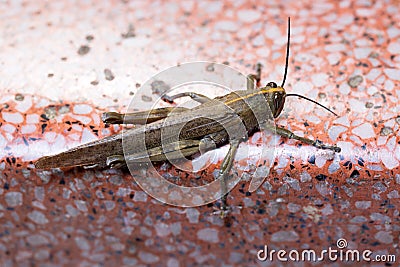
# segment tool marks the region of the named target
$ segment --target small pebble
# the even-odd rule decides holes
[[[142,100],[145,102],[151,102],[152,100],[152,98],[150,96],[142,95]]]
[[[59,108],[58,112],[61,114],[65,114],[70,112],[70,107],[68,106],[63,106]]]
[[[386,136],[392,133],[393,133],[393,129],[389,127],[383,127],[380,132],[381,137],[382,136]]]
[[[45,116],[48,120],[53,119],[57,116],[57,112],[55,107],[48,107],[44,109],[44,114]]]
[[[110,69],[106,69],[104,70],[105,78],[105,79],[110,81],[114,79],[115,77],[115,76]]]
[[[18,101],[23,101],[24,100],[24,96],[21,94],[16,94],[15,96],[15,100]]]
[[[357,76],[350,77],[348,81],[348,85],[353,88],[355,88],[363,82],[363,77],[360,75],[355,75]]]
[[[368,108],[372,108],[373,107],[373,103],[369,102],[366,102],[365,107]]]
[[[209,64],[208,66],[207,64],[206,70],[209,72],[213,72],[215,70],[214,65],[215,64]]]

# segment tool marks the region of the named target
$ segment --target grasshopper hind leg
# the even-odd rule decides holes
[[[130,113],[106,112],[102,114],[102,122],[109,124],[138,124],[142,125],[160,120],[165,118],[172,113],[179,112],[187,111],[189,109],[182,107],[167,107],[163,108],[160,108],[147,111],[141,111]]]

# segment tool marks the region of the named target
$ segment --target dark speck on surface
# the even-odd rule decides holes
[[[358,170],[353,170],[353,171],[350,176],[350,178],[358,178],[360,174]]]
[[[79,55],[85,55],[90,51],[90,47],[87,45],[81,45],[77,52],[78,52]]]
[[[327,176],[323,174],[318,174],[315,178],[320,181],[322,181],[326,180]]]
[[[134,27],[131,23],[128,28],[128,31],[126,33],[122,33],[121,36],[121,37],[125,39],[130,38],[132,38],[136,36]]]
[[[315,155],[312,155],[308,160],[309,163],[311,164],[315,164]]]
[[[42,133],[43,134],[44,133],[47,126],[48,125],[44,123],[44,124],[41,125]]]
[[[152,93],[155,94],[162,95],[171,88],[170,87],[170,86],[163,81],[159,80],[156,80],[151,83]]]
[[[110,69],[106,69],[104,70],[105,78],[105,79],[110,81],[114,79],[115,77],[115,76]]]

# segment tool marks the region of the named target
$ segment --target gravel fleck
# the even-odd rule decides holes
[[[287,182],[294,190],[299,191],[301,190],[301,188],[299,184],[299,181],[296,179],[289,177],[284,177],[284,182]]]
[[[34,256],[35,260],[42,261],[48,260],[50,256],[50,254],[49,250],[43,249],[41,249],[37,251]]]
[[[155,229],[157,233],[157,236],[163,237],[168,236],[171,232],[171,230],[168,224],[162,223],[156,223],[155,225]]]
[[[386,68],[385,67],[384,72],[388,77],[389,79],[397,81],[400,81],[400,71],[398,69],[390,68]]]
[[[8,122],[15,124],[19,124],[23,122],[24,120],[23,116],[19,113],[17,112],[13,113],[9,112],[2,112],[1,114],[3,119]]]
[[[301,210],[301,206],[297,204],[291,203],[290,202],[287,206],[289,212],[294,213],[300,210]]]
[[[271,237],[271,241],[276,242],[290,242],[297,241],[299,238],[298,234],[294,231],[281,231],[274,233]]]
[[[81,250],[85,250],[86,251],[90,250],[90,245],[86,238],[78,236],[76,238],[75,236],[75,240],[74,238],[76,244]]]
[[[147,193],[146,193],[143,191],[135,191],[133,199],[133,201],[138,202],[146,202],[147,200]]]
[[[35,188],[34,193],[35,197],[37,200],[42,202],[44,200],[45,196],[45,191],[43,187],[42,186],[38,186],[36,187]]]
[[[45,236],[37,234],[32,235],[27,237],[27,242],[32,246],[38,246],[45,245],[49,243],[49,241]]]
[[[375,137],[375,133],[373,127],[370,123],[364,123],[357,127],[352,130],[352,134],[353,133],[359,136],[360,138],[365,139],[371,138]]]
[[[86,104],[77,104],[73,106],[73,112],[76,114],[83,115],[90,114],[88,113],[92,112],[92,107]]]
[[[310,174],[308,172],[304,171],[300,174],[300,181],[303,182],[307,182],[312,180],[312,178]]]
[[[367,218],[366,218],[363,216],[356,216],[349,221],[352,223],[362,223],[367,222]]]
[[[197,232],[197,237],[201,240],[213,243],[217,243],[219,240],[218,236],[218,232],[216,229],[210,228],[204,228],[206,229],[202,229]]]
[[[356,201],[355,204],[356,208],[361,209],[367,209],[371,207],[371,201]]]
[[[5,200],[6,202],[9,207],[14,207],[22,205],[23,201],[23,198],[22,193],[18,192],[9,192],[5,194]]]
[[[69,204],[67,205],[66,206],[66,210],[69,215],[73,217],[77,216],[79,213],[79,211],[70,204]]]
[[[75,200],[75,204],[78,210],[82,211],[83,212],[88,212],[88,207],[87,209],[86,201],[80,200]]]
[[[391,218],[389,216],[381,214],[382,213],[380,213],[375,212],[370,215],[370,219],[374,221],[379,221],[383,224],[386,224],[391,222]]]
[[[146,263],[149,264],[155,263],[159,261],[159,257],[154,254],[142,251],[140,251],[138,255],[141,260]]]
[[[398,198],[400,197],[398,191],[396,190],[395,190],[391,191],[391,192],[387,194],[387,196],[389,199]]]
[[[190,223],[198,223],[199,221],[199,216],[200,214],[198,210],[193,208],[189,208],[187,209],[186,210],[186,216],[188,219]]]
[[[376,233],[374,237],[379,241],[382,243],[386,244],[390,244],[393,243],[393,235],[389,232],[384,231],[380,231]]]
[[[375,190],[377,190],[383,192],[384,192],[388,189],[387,188],[382,182],[378,182],[376,183],[372,186]]]
[[[123,257],[123,265],[126,266],[137,266],[137,260],[135,258],[129,257]]]
[[[107,211],[110,211],[114,209],[115,207],[115,202],[110,200],[105,200],[107,201],[104,201],[105,206]]]
[[[38,224],[47,224],[49,221],[43,213],[38,211],[33,211],[27,214],[28,218],[32,220],[34,222]]]

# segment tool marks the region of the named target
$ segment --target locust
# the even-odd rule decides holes
[[[184,157],[188,158],[229,144],[229,149],[221,164],[219,175],[221,179],[221,188],[225,190],[228,175],[232,168],[235,156],[240,144],[245,141],[256,132],[260,130],[260,121],[256,118],[255,113],[268,105],[274,120],[280,115],[284,107],[286,97],[293,96],[308,100],[337,116],[333,111],[319,103],[302,95],[286,93],[284,87],[288,70],[290,38],[290,18],[288,18],[288,28],[286,52],[286,59],[283,80],[280,86],[273,82],[269,82],[264,86],[260,87],[261,75],[261,64],[257,65],[256,74],[248,75],[247,86],[246,90],[239,90],[212,99],[202,94],[191,92],[186,92],[170,96],[165,94],[161,99],[172,104],[177,98],[189,97],[200,104],[191,109],[183,107],[166,107],[131,113],[104,112],[102,116],[103,122],[107,124],[134,124],[138,127],[128,129],[120,133],[81,145],[61,153],[41,158],[35,162],[35,167],[39,169],[62,168],[78,166],[109,168],[118,168],[126,165],[128,160],[139,162],[147,160],[154,162],[160,162],[177,159]],[[318,140],[313,140],[299,136],[281,126],[269,125],[277,134],[288,139],[294,139],[317,148],[331,150],[338,153],[342,150],[337,145],[327,145]],[[129,147],[129,154],[124,153],[123,144],[123,135]],[[226,208],[226,191],[224,191],[222,209]],[[179,139],[170,138],[179,130]]]

